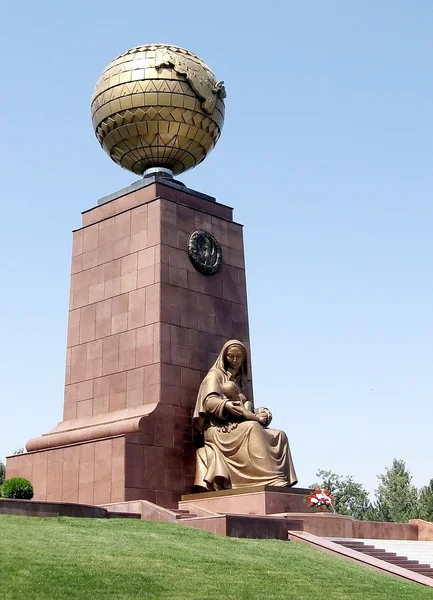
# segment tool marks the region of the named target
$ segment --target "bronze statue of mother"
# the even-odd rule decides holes
[[[199,440],[197,452],[195,487],[206,491],[264,485],[275,486],[292,486],[298,483],[286,434],[282,431],[267,428],[271,418],[268,409],[254,410],[252,403],[247,401],[244,395],[246,387],[247,363],[247,354],[245,346],[239,340],[229,340],[223,347],[216,361],[204,379],[199,390],[193,418],[195,438]],[[232,390],[237,390],[238,394],[234,396]]]

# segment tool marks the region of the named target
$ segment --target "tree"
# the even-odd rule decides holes
[[[368,493],[361,484],[354,481],[352,476],[343,477],[336,474],[331,471],[319,470],[315,475],[320,478],[321,483],[313,486],[328,489],[333,497],[333,504],[335,512],[344,515],[348,515],[360,520],[368,520],[372,519],[374,510],[369,500]]]
[[[415,486],[411,485],[412,477],[403,460],[393,459],[392,468],[386,468],[386,473],[378,476],[380,483],[376,491],[376,498],[375,509],[379,520],[395,522],[406,522],[410,519],[419,517],[419,513],[418,492]]]
[[[5,477],[5,466],[3,462],[1,460],[0,463],[0,484],[1,486],[4,481]]]
[[[433,479],[431,479],[428,485],[422,488],[421,487],[419,498],[419,515],[421,519],[432,522],[433,520]]]

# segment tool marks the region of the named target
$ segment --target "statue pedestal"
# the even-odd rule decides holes
[[[242,227],[233,221],[232,209],[203,194],[189,189],[174,181],[154,177],[141,181],[104,199],[82,214],[82,228],[74,231],[63,421],[51,431],[27,443],[28,454],[7,457],[7,477],[21,476],[30,479],[35,489],[35,500],[79,502],[98,504],[144,499],[168,507],[176,507],[182,493],[192,490],[195,467],[195,449],[192,442],[192,414],[201,381],[215,360],[222,345],[230,338],[236,338],[248,345],[249,339]],[[218,273],[208,276],[194,269],[188,254],[188,241],[194,230],[205,230],[218,240],[222,250],[222,265]]]
[[[300,488],[290,488],[267,486],[249,486],[241,489],[229,490],[183,495],[179,504],[179,508],[194,507],[201,508],[215,513],[251,515],[265,515],[283,513],[312,513],[305,498],[311,490]]]

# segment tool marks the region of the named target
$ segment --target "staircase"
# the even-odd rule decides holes
[[[157,505],[145,500],[134,500],[102,505],[100,505],[108,511],[107,516],[113,518],[125,517],[169,522],[175,522],[182,520],[194,519],[202,515],[197,512],[186,507],[182,509],[170,509]]]
[[[423,542],[399,540],[358,540],[347,538],[327,538],[336,543],[350,549],[414,572],[433,578],[433,569],[429,563],[421,563],[416,559],[409,556],[397,554],[390,549],[394,547],[412,549],[417,544],[422,544]],[[406,552],[410,555],[414,552]]]

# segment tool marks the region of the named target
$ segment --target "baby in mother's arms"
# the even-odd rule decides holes
[[[252,402],[247,400],[244,394],[242,394],[234,381],[228,381],[221,385],[221,391],[223,395],[231,401],[240,402],[247,412],[257,415],[257,421],[265,427],[266,427],[271,423],[272,415],[268,408],[261,407],[255,410]]]

